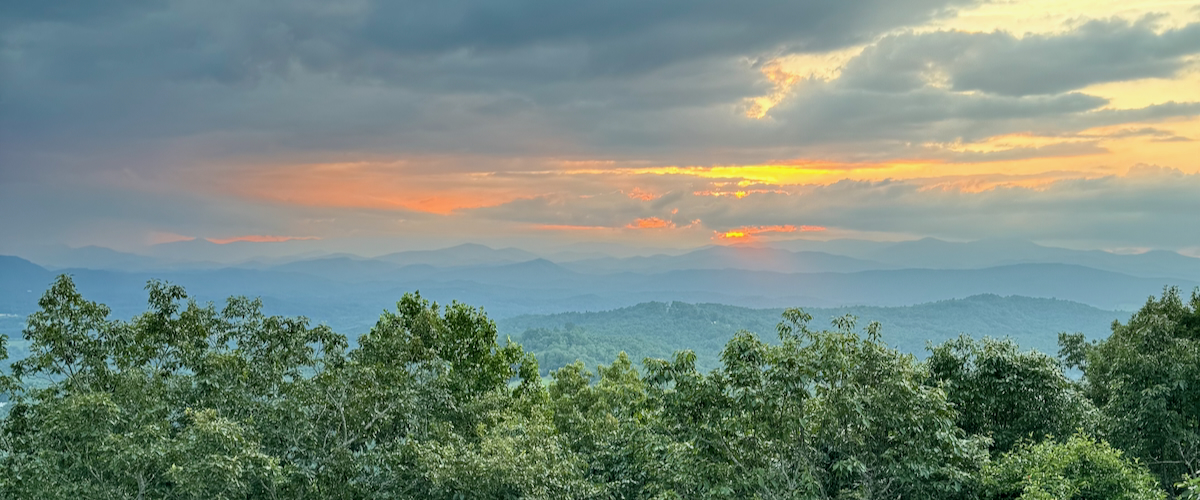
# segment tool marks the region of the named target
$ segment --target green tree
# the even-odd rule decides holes
[[[1021,352],[1016,344],[1009,340],[984,339],[980,342],[964,335],[929,349],[931,353],[926,362],[930,372],[929,382],[943,388],[956,410],[956,422],[966,433],[991,437],[994,453],[1008,452],[1021,440],[1039,441],[1046,437],[1053,436],[1065,439],[1080,429],[1094,429],[1095,410],[1087,399],[1064,374],[1058,360],[1036,351]]]
[[[579,361],[554,371],[548,390],[555,428],[566,438],[571,449],[585,462],[592,481],[603,486],[605,493],[613,498],[641,498],[656,490],[655,478],[663,462],[662,450],[666,445],[666,437],[656,432],[658,413],[647,396],[646,387],[626,354],[622,351],[611,365],[598,367],[598,379],[592,384],[592,376]]]
[[[1200,290],[1194,292],[1186,302],[1177,288],[1167,288],[1159,299],[1151,298],[1126,324],[1114,323],[1112,335],[1106,340],[1087,344],[1080,334],[1060,336],[1063,357],[1072,365],[1083,369],[1087,392],[1103,415],[1106,435],[1112,444],[1144,462],[1160,479],[1164,487],[1169,488],[1183,475],[1200,473]]]
[[[706,376],[697,372],[690,352],[679,353],[674,361],[657,360],[646,363],[650,397],[661,406],[661,425],[675,446],[668,449],[666,471],[674,474],[667,490],[684,497],[831,498],[968,498],[975,485],[975,474],[987,456],[980,441],[967,438],[954,424],[954,414],[941,389],[924,384],[927,374],[911,355],[901,354],[880,342],[878,324],[867,327],[865,338],[856,331],[853,318],[838,318],[835,331],[811,331],[806,327],[810,317],[798,310],[787,310],[779,327],[781,345],[771,346],[743,331],[728,343],[722,355],[723,367]]]
[[[1124,457],[1122,453],[1103,442],[1098,442],[1088,437],[1075,435],[1063,443],[1049,442],[1018,445],[1014,450],[1003,455],[998,461],[988,464],[983,471],[985,499],[1054,500],[1152,500],[1165,498],[1167,494],[1158,487],[1156,478],[1141,465]]]
[[[322,327],[308,328],[306,320],[262,316],[259,302],[235,298],[221,311],[189,301],[182,289],[158,282],[148,283],[150,310],[129,323],[109,320],[107,307],[83,299],[68,276],[61,276],[39,301],[43,309],[31,315],[23,337],[30,342],[30,356],[12,365],[17,380],[42,379],[50,385],[20,393],[0,431],[5,448],[0,464],[7,476],[2,497],[21,498],[251,498],[274,492],[280,484],[281,470],[264,439],[288,432],[289,426],[277,426],[279,409],[303,374],[314,372],[318,347],[345,346],[345,340]]]
[[[113,322],[107,319],[111,309],[103,305],[85,300],[75,287],[73,280],[68,275],[60,275],[39,301],[40,310],[29,316],[23,335],[30,344],[30,355],[12,365],[13,375],[19,379],[38,374],[57,380],[62,380],[65,387],[88,387],[92,384],[103,383],[110,369],[110,356],[106,342],[113,333]]]

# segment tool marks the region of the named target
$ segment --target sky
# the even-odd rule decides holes
[[[687,247],[800,238],[894,240],[933,237],[957,241],[1012,237],[1065,247],[1130,252],[1163,248],[1200,256],[1200,5],[1193,1],[1081,0],[737,0],[502,0],[88,1],[13,0],[0,5],[0,254],[54,243],[140,251],[156,244],[203,238],[215,243],[300,241],[317,248],[365,253],[470,242],[527,247],[613,243],[654,247]]]

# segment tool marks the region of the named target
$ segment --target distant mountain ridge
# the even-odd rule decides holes
[[[1053,351],[1056,331],[1083,331],[1091,336],[1106,335],[1107,324],[1123,315],[1116,310],[1134,310],[1169,285],[1191,290],[1200,283],[1184,280],[1140,277],[1074,265],[1056,264],[1016,264],[980,269],[896,269],[849,272],[788,273],[734,269],[689,269],[639,272],[583,273],[541,258],[515,262],[482,258],[487,264],[436,267],[430,263],[404,265],[380,260],[338,256],[298,261],[256,269],[247,267],[137,272],[83,269],[49,270],[18,257],[0,257],[0,314],[6,314],[0,333],[18,338],[23,317],[37,309],[37,300],[59,272],[71,273],[85,298],[110,305],[116,318],[128,318],[146,309],[145,282],[155,278],[183,285],[196,300],[220,302],[233,294],[262,298],[268,314],[303,315],[353,337],[364,332],[405,293],[419,290],[423,296],[444,303],[457,301],[484,308],[506,334],[523,335],[526,328],[551,329],[531,338],[532,346],[556,351],[550,359],[570,361],[581,352],[605,353],[615,349],[635,348],[659,354],[684,346],[702,351],[709,364],[732,332],[745,328],[771,338],[782,307],[802,307],[817,316],[813,326],[822,327],[834,316],[853,313],[864,321],[881,320],[887,340],[900,349],[920,353],[926,340],[943,340],[961,333],[1015,337],[1022,345]],[[467,248],[467,252],[489,253],[487,249]],[[613,319],[612,314],[626,314],[628,318]]]
[[[262,297],[269,310],[277,314],[304,315],[351,333],[365,331],[383,309],[392,307],[403,293],[418,290],[425,296],[441,302],[458,301],[486,308],[495,319],[518,315],[611,309],[651,301],[719,303],[748,307],[786,307],[901,306],[988,293],[1070,300],[1105,309],[1133,310],[1168,285],[1189,289],[1200,285],[1193,281],[1138,277],[1077,266],[1054,264],[1021,264],[983,269],[953,270],[903,269],[863,271],[850,273],[785,273],[728,269],[698,269],[648,273],[583,274],[544,259],[507,264],[439,268],[426,264],[389,268],[395,264],[339,258],[298,262],[262,269],[236,267],[178,271],[131,272],[77,269],[50,271],[22,259],[11,257],[0,260],[0,313],[25,315],[36,308],[36,301],[58,272],[71,273],[88,298],[109,304],[118,316],[142,311],[145,303],[144,286],[148,279],[161,279],[180,284],[200,300],[222,301],[231,294]]]
[[[816,251],[801,251],[797,252],[767,247],[735,246],[711,246],[680,255],[656,255],[647,257],[609,258],[580,260],[562,264],[567,268],[581,272],[594,273],[635,272],[661,272],[694,269],[735,269],[789,273],[816,272],[852,272],[893,267],[882,263]]]
[[[736,270],[787,273],[849,273],[873,270],[924,269],[982,269],[1015,264],[1057,264],[1074,265],[1135,276],[1200,282],[1200,258],[1159,250],[1136,254],[1117,254],[1096,250],[1084,251],[1044,246],[1021,240],[993,239],[962,243],[926,238],[918,240],[887,242],[851,240],[812,241],[808,240],[779,241],[754,245],[713,245],[682,252],[663,251],[649,256],[615,257],[569,251],[533,252],[517,248],[495,248],[469,243],[440,249],[395,252],[371,258],[350,254],[304,250],[316,242],[259,243],[235,242],[221,245],[200,239],[152,246],[145,256],[98,247],[69,248],[64,246],[42,248],[30,260],[53,269],[88,269],[133,272],[166,272],[234,267],[304,273],[339,281],[369,281],[411,275],[416,269],[398,273],[404,267],[464,268],[513,264],[544,258],[570,271],[592,275],[629,273],[648,274],[693,270]]]
[[[453,267],[492,264],[505,264],[522,262],[541,258],[541,256],[527,251],[514,248],[493,249],[487,246],[469,243],[436,250],[419,250],[398,252],[375,257],[376,260],[398,264],[402,266],[422,264],[438,267]]]
[[[1052,354],[1057,352],[1057,333],[1062,332],[1081,332],[1094,339],[1107,337],[1113,320],[1127,321],[1130,312],[1104,310],[1069,301],[986,294],[900,307],[875,307],[803,308],[814,317],[809,327],[816,329],[830,328],[831,319],[849,314],[857,317],[860,328],[875,320],[881,322],[884,341],[903,351],[923,355],[927,341],[937,343],[965,334],[977,337],[1012,338],[1024,348],[1033,348]],[[618,309],[594,312],[573,312],[544,315],[524,315],[497,321],[501,333],[521,340],[529,330],[577,331],[602,340],[586,339],[608,354],[596,353],[590,359],[599,359],[623,350],[649,349],[656,355],[678,349],[695,349],[703,365],[714,367],[720,350],[735,332],[742,330],[754,332],[767,341],[776,341],[775,327],[779,323],[783,308],[756,309],[716,304],[695,304],[679,302],[651,302]],[[567,359],[560,353],[544,356],[549,360]],[[544,334],[530,344],[536,350]],[[604,338],[613,339],[605,345]]]
[[[1077,250],[1044,246],[1023,240],[1001,239],[987,239],[970,242],[950,242],[934,238],[889,243],[846,240],[823,242],[800,240],[770,243],[773,248],[804,249],[817,249],[877,262],[890,267],[937,269],[978,269],[1015,264],[1069,264],[1144,277],[1174,278],[1200,282],[1200,258],[1189,257],[1176,252],[1157,250],[1134,254],[1118,254],[1097,250]]]

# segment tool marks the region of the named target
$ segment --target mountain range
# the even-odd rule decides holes
[[[1167,285],[1190,289],[1200,284],[1188,279],[1144,277],[1069,264],[1015,264],[977,269],[890,269],[843,272],[787,272],[730,268],[650,269],[601,273],[593,267],[584,273],[579,262],[559,264],[540,258],[519,262],[437,267],[429,263],[405,264],[377,259],[326,257],[257,268],[237,267],[159,271],[126,271],[73,268],[50,270],[14,256],[0,259],[0,313],[26,314],[36,305],[36,299],[57,273],[71,273],[87,296],[109,304],[118,313],[131,314],[142,309],[144,283],[153,278],[181,284],[201,300],[220,300],[229,295],[259,296],[281,314],[303,314],[336,326],[363,330],[381,310],[392,305],[405,292],[416,291],[441,302],[456,300],[484,307],[495,317],[574,311],[607,310],[649,301],[707,302],[759,308],[796,306],[833,307],[856,305],[901,306],[988,293],[1069,300],[1105,309],[1132,310]],[[810,256],[804,253],[791,253],[799,260]],[[706,259],[717,252],[703,251]]]
[[[703,350],[708,364],[732,332],[745,327],[770,337],[782,307],[804,307],[824,322],[836,315],[853,314],[866,321],[881,320],[898,347],[918,353],[926,342],[959,334],[1015,336],[1023,344],[1052,350],[1058,329],[1103,335],[1107,324],[1126,315],[1168,285],[1189,290],[1200,287],[1200,259],[1163,251],[1129,255],[1046,247],[1027,242],[1000,240],[960,243],[926,239],[894,243],[850,240],[778,242],[760,246],[711,246],[678,253],[614,254],[562,250],[546,253],[469,244],[440,249],[394,252],[374,257],[310,251],[288,254],[273,246],[273,255],[237,254],[253,248],[248,242],[221,258],[243,255],[242,261],[187,260],[220,245],[205,241],[170,244],[188,251],[175,255],[160,247],[153,255],[130,254],[97,247],[50,249],[31,258],[0,256],[0,334],[17,337],[24,317],[37,309],[37,299],[59,273],[71,274],[85,298],[110,305],[115,318],[128,318],[145,310],[147,280],[158,279],[183,285],[195,300],[219,302],[236,294],[262,298],[267,313],[306,317],[354,337],[369,330],[382,311],[393,307],[404,293],[416,291],[443,304],[455,300],[484,308],[506,335],[523,337],[528,329],[543,332],[527,338],[533,348],[559,353],[551,358],[568,363],[581,344],[600,354],[621,348],[658,355],[684,345]]]
[[[1155,250],[1128,255],[1094,250],[1077,250],[1045,246],[1021,240],[993,239],[970,242],[950,242],[932,238],[891,243],[857,240],[792,240],[753,245],[715,245],[685,251],[643,250],[643,254],[627,255],[631,250],[606,252],[562,250],[536,252],[517,248],[495,249],[479,244],[466,244],[434,250],[408,250],[371,257],[315,250],[311,241],[264,243],[235,242],[222,245],[200,240],[155,245],[141,255],[92,246],[73,248],[62,246],[41,248],[22,257],[51,269],[90,269],[138,272],[217,269],[227,267],[304,272],[339,279],[369,278],[374,272],[421,264],[441,268],[513,264],[543,258],[583,274],[648,273],[698,269],[733,269],[787,273],[850,272],[897,269],[977,269],[1018,264],[1069,264],[1142,277],[1167,278],[1200,281],[1200,259],[1169,251]]]

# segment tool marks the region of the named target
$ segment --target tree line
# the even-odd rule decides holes
[[[701,373],[690,350],[636,364],[624,354],[592,371],[578,362],[541,376],[537,360],[514,342],[498,340],[495,325],[480,309],[456,302],[444,307],[407,293],[353,347],[347,338],[307,319],[264,315],[260,301],[232,297],[221,307],[190,300],[182,287],[150,281],[147,312],[126,321],[110,319],[108,307],[82,298],[69,277],[61,275],[42,297],[23,333],[31,354],[13,363],[0,388],[9,397],[8,414],[0,423],[0,499],[367,499],[564,498],[631,499],[712,498],[805,499],[1200,499],[1200,294],[1166,289],[1102,341],[1063,333],[1058,357],[1021,349],[1009,340],[961,338],[932,347],[924,362],[885,345],[878,323],[859,328],[852,316],[837,318],[828,330],[810,327],[811,317],[797,308],[784,311],[771,344],[743,330],[725,344],[717,369]],[[1080,371],[1078,381],[1064,375],[1064,369]]]

